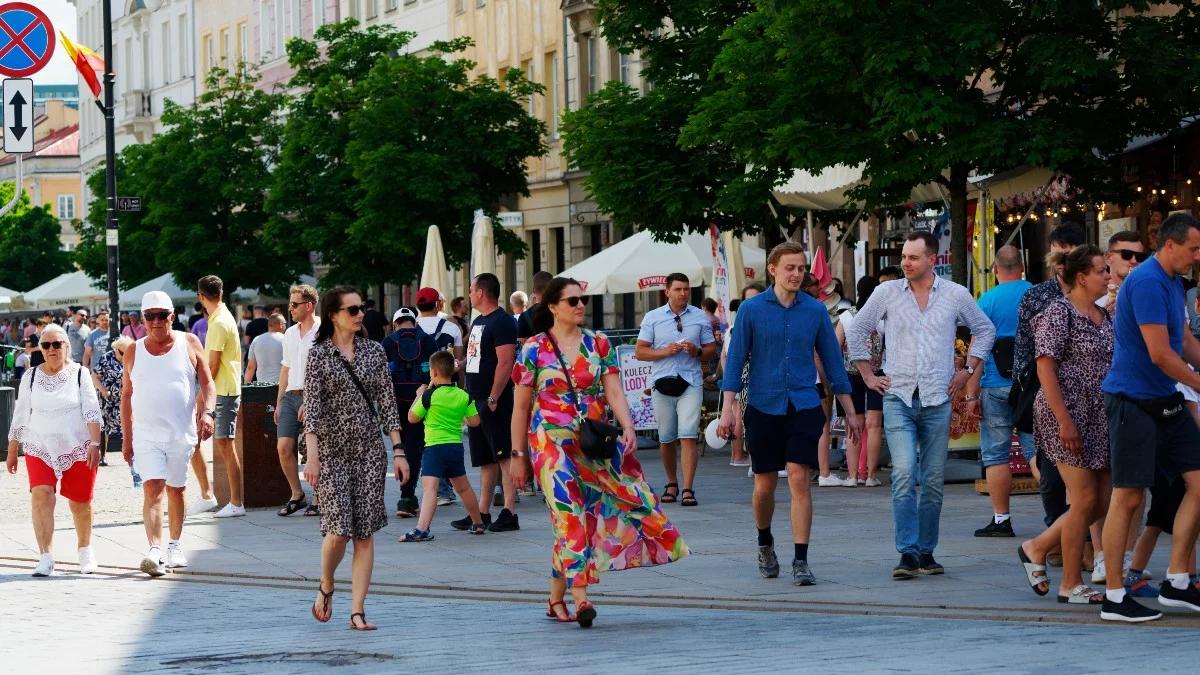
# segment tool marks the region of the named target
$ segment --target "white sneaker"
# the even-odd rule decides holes
[[[52,553],[43,553],[40,558],[39,562],[32,574],[35,577],[48,577],[53,574],[55,567],[55,562]]]
[[[246,515],[246,509],[242,506],[237,506],[231,503],[230,503],[215,513],[213,517],[218,518],[240,517]]]
[[[778,477],[787,477],[787,473],[786,469],[784,469],[778,471]],[[752,473],[752,468],[751,471]]]
[[[206,499],[202,498],[198,498],[187,508],[186,515],[193,516],[207,512],[217,508],[218,504],[215,498]]]
[[[157,547],[152,547],[140,563],[140,570],[152,577],[160,577],[166,575],[166,569],[161,558],[161,550]]]
[[[842,479],[837,475],[832,473],[827,476],[820,476],[818,479],[818,485],[821,487],[840,487],[847,486],[847,481]],[[854,485],[853,480],[849,480],[850,487]]]
[[[1106,570],[1105,561],[1102,554],[1097,554],[1094,560],[1094,567],[1091,576],[1092,584],[1102,584],[1106,583]]]
[[[165,565],[166,569],[182,568],[188,566],[188,562],[186,557],[182,551],[181,547],[177,545],[168,545],[167,554]]]
[[[78,548],[79,562],[79,570],[81,574],[92,574],[97,570],[98,566],[91,547]]]
[[[881,485],[881,482],[876,478],[869,478],[862,484],[866,487],[877,487]]]

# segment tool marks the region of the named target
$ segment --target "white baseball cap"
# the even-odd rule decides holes
[[[142,313],[151,310],[159,309],[174,312],[174,307],[170,297],[164,291],[150,291],[145,294],[142,299],[141,308]]]
[[[393,314],[393,323],[397,322],[404,318],[407,318],[416,321],[417,317],[411,308],[401,307]]]

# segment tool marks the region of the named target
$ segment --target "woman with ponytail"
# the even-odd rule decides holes
[[[658,499],[647,484],[636,457],[637,443],[627,403],[624,396],[615,352],[604,335],[583,328],[587,298],[577,280],[559,277],[549,282],[533,321],[534,336],[522,346],[512,375],[516,385],[512,429],[513,458],[523,458],[528,446],[536,479],[545,493],[555,537],[547,617],[560,622],[578,622],[581,627],[591,627],[597,612],[587,597],[587,586],[598,581],[600,572],[669,563],[688,555],[687,545],[659,508]],[[614,456],[598,460],[584,453],[579,441],[582,419],[604,420],[610,407],[623,431]],[[511,462],[513,482],[521,485],[527,477],[524,462]],[[574,599],[575,614],[568,612],[564,599],[568,587]]]

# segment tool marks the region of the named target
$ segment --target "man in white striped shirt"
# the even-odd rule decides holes
[[[964,286],[936,276],[932,269],[938,252],[938,240],[929,232],[911,232],[902,249],[903,278],[880,285],[857,315],[847,337],[848,352],[868,387],[884,394],[884,426],[892,462],[892,495],[896,546],[902,557],[893,571],[893,579],[908,579],[918,575],[944,574],[944,569],[932,556],[937,544],[951,416],[951,401],[991,351],[996,329]],[[868,338],[879,322],[887,318],[883,369],[886,374],[878,377],[870,370]],[[956,331],[960,321],[966,324],[974,338],[966,369],[955,373],[954,365]],[[913,472],[920,470],[920,494]]]

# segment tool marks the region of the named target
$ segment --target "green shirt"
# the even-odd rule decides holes
[[[467,392],[453,385],[444,385],[436,387],[430,398],[430,410],[425,409],[422,398],[418,398],[411,411],[418,417],[424,419],[425,429],[425,446],[462,443],[462,423],[464,419],[478,415],[477,409]]]

